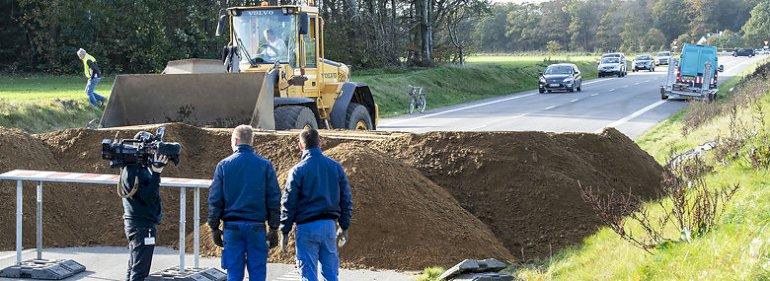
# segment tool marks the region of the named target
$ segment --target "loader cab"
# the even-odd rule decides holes
[[[264,72],[273,68],[276,63],[282,65],[284,70],[292,76],[303,76],[307,78],[303,89],[294,89],[290,88],[283,92],[280,96],[299,97],[318,96],[321,85],[317,78],[321,77],[323,46],[322,21],[318,14],[318,7],[304,6],[260,6],[256,7],[241,7],[231,8],[227,10],[230,20],[230,45],[236,48],[234,59],[238,62],[237,69],[241,72]],[[220,27],[226,20],[219,22]]]
[[[260,68],[261,65],[286,64],[297,68],[299,61],[298,54],[299,9],[295,7],[250,7],[248,8],[232,8],[227,10],[231,18],[230,31],[230,45],[236,47],[240,71],[247,71],[253,68]]]

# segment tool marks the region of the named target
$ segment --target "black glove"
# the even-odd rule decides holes
[[[268,248],[271,249],[277,246],[278,246],[279,242],[278,231],[277,229],[269,229],[271,230],[267,233],[267,237],[266,237]]]
[[[224,247],[223,242],[223,237],[222,239],[223,234],[221,230],[217,228],[212,228],[212,232],[211,233],[213,242],[216,246],[220,247]]]

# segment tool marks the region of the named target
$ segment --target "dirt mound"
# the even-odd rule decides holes
[[[463,207],[489,226],[497,236],[516,257],[526,259],[546,257],[560,249],[579,242],[598,228],[600,224],[591,209],[580,197],[578,182],[602,192],[632,192],[644,198],[649,198],[658,194],[661,168],[654,160],[623,134],[614,129],[608,129],[600,135],[590,134],[558,134],[531,132],[469,133],[449,132],[436,132],[401,140],[372,144],[413,165],[437,184],[446,188],[460,202]]]
[[[324,147],[330,156],[340,161],[348,172],[353,190],[355,207],[350,243],[341,252],[345,265],[353,267],[416,269],[431,265],[451,265],[462,259],[494,257],[512,260],[511,254],[525,258],[542,257],[574,243],[593,232],[600,224],[579,197],[577,181],[604,192],[630,190],[643,197],[652,197],[657,191],[661,168],[628,138],[613,129],[600,134],[551,134],[531,132],[489,133],[431,133],[423,135],[401,134],[389,140],[381,133],[375,138],[324,138]],[[124,245],[121,201],[111,186],[45,185],[45,246]],[[100,143],[103,138],[130,138],[141,129],[154,131],[155,125],[140,128],[109,130],[73,129],[32,136],[17,130],[0,128],[0,172],[21,168],[100,173],[115,173],[100,156]],[[180,142],[184,147],[180,166],[168,166],[164,176],[198,178],[211,178],[216,162],[232,153],[229,146],[230,131],[201,129],[181,124],[169,124],[167,128],[167,140]],[[272,161],[282,184],[288,170],[299,160],[300,152],[296,144],[296,133],[257,133],[255,137],[255,150]],[[162,189],[161,195],[164,203],[164,218],[159,230],[159,245],[171,246],[177,245],[178,190]],[[0,194],[7,200],[0,200],[0,249],[13,249],[14,194],[13,183],[1,182]],[[25,234],[34,233],[34,189],[28,185],[25,191]],[[203,254],[218,254],[204,226],[201,238]],[[187,194],[188,233],[192,232],[192,194]],[[205,224],[207,194],[202,192],[201,222]],[[291,262],[292,258],[273,253],[270,259]],[[25,235],[25,247],[33,246],[34,235]]]
[[[47,145],[42,141],[20,130],[0,127],[0,173],[15,169],[42,169],[55,170],[59,168],[59,164]],[[2,237],[0,244],[0,249],[13,249],[15,245],[15,234],[16,182],[2,181],[0,185],[0,222]],[[44,216],[44,222],[46,229],[44,240],[48,246],[65,246],[75,240],[76,230],[70,228],[65,222],[66,218],[56,211]],[[34,183],[26,182],[23,194],[23,207],[24,217],[23,232],[28,234],[23,236],[23,244],[31,246],[35,241],[35,194]],[[67,192],[59,188],[46,186],[44,190],[43,197],[46,201],[45,210],[60,207],[56,198]]]

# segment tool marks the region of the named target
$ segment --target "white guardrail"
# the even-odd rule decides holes
[[[23,181],[37,182],[36,199],[36,251],[38,260],[42,259],[43,244],[42,240],[43,226],[42,220],[43,182],[110,185],[114,186],[118,184],[120,175],[47,171],[25,170],[13,170],[0,175],[0,180],[16,181],[16,261],[18,266],[22,264],[22,226],[23,212],[22,205]],[[194,254],[194,268],[199,268],[200,250],[200,189],[208,189],[212,180],[179,178],[161,177],[160,187],[179,188],[180,213],[179,218],[179,271],[183,273],[185,269],[185,243],[186,211],[186,189],[194,189],[194,214],[193,218],[194,228],[194,238],[193,242]]]

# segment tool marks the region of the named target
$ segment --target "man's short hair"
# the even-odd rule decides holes
[[[319,147],[319,141],[320,143],[319,135],[318,131],[316,129],[309,127],[305,127],[301,132],[299,136],[300,136],[300,140],[304,145],[306,148],[310,148]]]
[[[79,55],[84,55],[82,56],[86,55],[86,51],[82,48],[80,48],[76,53]]]
[[[232,136],[239,140],[239,144],[245,144],[252,145],[253,141],[253,128],[249,125],[240,125],[233,129],[233,131]]]

